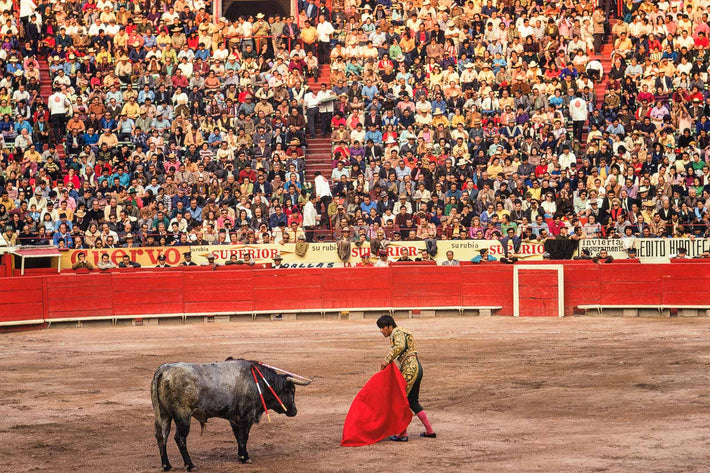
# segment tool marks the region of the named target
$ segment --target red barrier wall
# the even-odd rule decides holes
[[[468,265],[462,266],[461,285],[461,297],[463,306],[470,307],[478,305],[483,306],[503,306],[498,313],[504,315],[513,315],[513,269],[511,265],[493,264],[484,266]]]
[[[8,324],[18,323],[24,321],[31,321],[44,320],[46,313],[44,305],[45,300],[44,277],[25,277],[21,278],[0,278],[0,324]]]
[[[446,267],[413,264],[379,268],[286,269],[282,270],[220,267],[216,271],[202,267],[161,270],[149,269],[0,278],[0,325],[21,325],[26,321],[37,322],[87,318],[140,317],[163,314],[188,315],[265,311],[374,308],[468,307],[501,306],[498,315],[513,315],[513,265],[493,264]],[[601,305],[656,306],[665,305],[710,306],[710,262],[693,262],[668,264],[613,264],[598,265],[591,262],[564,262],[564,306],[566,315],[571,315],[579,305]],[[557,315],[557,272],[525,269],[520,271],[521,315]]]
[[[520,304],[520,314],[526,316],[533,316],[537,317],[555,315],[559,314],[559,298],[558,275],[557,271],[528,269],[519,271],[518,280]]]

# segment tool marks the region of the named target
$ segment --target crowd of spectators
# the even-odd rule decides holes
[[[409,1],[299,0],[296,16],[244,16],[232,22],[213,16],[203,0],[149,2],[104,0],[45,2],[18,18],[10,0],[0,0],[0,70],[0,220],[3,243],[81,248],[290,242],[323,239],[359,240],[500,239],[709,236],[710,97],[707,92],[710,27],[707,2],[632,1],[616,2],[437,0]],[[320,134],[332,140],[332,171],[306,181],[308,140]],[[602,54],[606,41],[613,45],[611,68],[605,69]],[[40,82],[51,80],[52,94],[41,94]],[[327,62],[329,83],[318,82]],[[599,83],[605,87],[603,101],[595,96]]]

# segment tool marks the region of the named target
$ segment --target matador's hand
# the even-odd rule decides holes
[[[380,366],[381,371],[382,370],[386,369],[386,367],[387,367],[389,363],[383,362],[382,362]]]

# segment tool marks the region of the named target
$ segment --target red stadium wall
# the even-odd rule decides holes
[[[216,272],[204,267],[167,269],[117,270],[79,274],[74,273],[0,278],[0,326],[35,325],[54,321],[148,317],[173,315],[178,316],[341,309],[408,309],[443,307],[481,307],[500,306],[497,315],[513,315],[513,266],[494,263],[482,265],[465,264],[456,268],[425,265],[394,265],[387,268],[292,269],[282,270],[220,267]],[[710,306],[710,262],[690,261],[667,264],[646,264],[615,262],[604,266],[588,262],[564,262],[564,314],[571,315],[579,305],[623,306]],[[522,315],[557,315],[557,277],[555,271],[541,271],[533,269],[521,270],[519,285]]]

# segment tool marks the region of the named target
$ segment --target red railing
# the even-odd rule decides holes
[[[201,267],[142,270],[114,270],[81,274],[47,275],[0,279],[0,325],[38,324],[62,320],[133,318],[168,316],[182,317],[234,313],[252,314],[257,312],[272,313],[350,309],[388,310],[402,308],[461,307],[500,307],[498,315],[513,315],[513,265],[494,263],[475,266],[469,263],[455,268],[416,264],[400,264],[385,268],[257,269],[242,266],[211,268]],[[564,313],[570,316],[579,305],[673,306],[710,305],[710,263],[704,261],[670,264],[644,264],[642,272],[638,264],[616,262],[602,265],[582,261],[564,263]],[[527,278],[526,289],[541,299],[550,284],[549,278]]]

